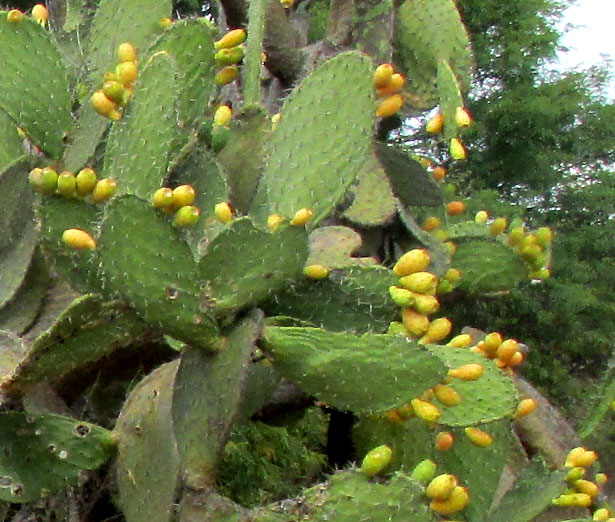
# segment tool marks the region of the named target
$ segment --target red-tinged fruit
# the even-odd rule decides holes
[[[504,363],[507,363],[519,349],[519,346],[517,341],[513,339],[507,339],[500,344],[497,349],[496,354],[497,358]]]
[[[438,228],[441,224],[441,222],[439,218],[435,216],[430,216],[425,219],[421,228],[426,231],[430,232]]]
[[[465,147],[463,143],[460,139],[456,138],[452,138],[450,142],[449,150],[452,158],[456,160],[465,160],[467,157],[467,152]]]
[[[462,201],[452,201],[454,202],[449,202],[446,206],[447,211],[448,215],[453,216],[463,213],[466,209],[466,204]]]
[[[233,213],[231,206],[226,202],[221,202],[215,205],[214,212],[218,220],[223,223],[229,223],[232,221]]]
[[[378,95],[381,96],[389,96],[399,92],[403,87],[405,83],[405,78],[402,74],[396,73],[392,75],[392,76],[388,84],[384,86],[377,89]]]
[[[173,190],[168,187],[160,187],[154,194],[152,198],[152,204],[155,208],[163,210],[167,210],[172,208],[174,204],[174,197]]]
[[[381,88],[387,86],[391,80],[394,73],[394,69],[393,65],[389,63],[385,63],[378,66],[374,73],[374,88]]]
[[[81,229],[66,229],[62,235],[62,240],[67,247],[77,250],[94,250],[97,246],[96,242],[89,233]]]
[[[433,177],[435,181],[439,181],[443,179],[444,178],[446,174],[446,170],[444,167],[438,166],[432,170],[432,177]]]
[[[42,4],[36,4],[32,9],[31,15],[34,20],[38,22],[41,26],[45,27],[47,23],[49,15],[47,8]]]
[[[437,450],[442,451],[448,451],[452,446],[454,442],[454,437],[451,432],[445,431],[436,434],[435,439],[435,446]]]
[[[426,125],[426,131],[431,134],[437,134],[441,132],[443,128],[444,122],[444,117],[442,113],[438,112],[435,116],[428,121]]]

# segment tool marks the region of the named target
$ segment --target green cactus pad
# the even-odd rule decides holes
[[[62,314],[51,328],[37,338],[29,352],[16,369],[14,373],[2,381],[3,387],[22,389],[25,385],[45,380],[53,382],[81,367],[96,361],[115,350],[128,345],[143,335],[147,326],[126,306],[116,302],[105,302],[97,294],[88,294],[78,299]]]
[[[99,177],[112,177],[118,182],[118,194],[135,194],[147,200],[161,186],[167,170],[170,146],[177,132],[177,118],[175,104],[177,93],[174,62],[166,52],[161,52],[152,56],[144,66],[136,85],[134,94],[129,103],[124,117],[114,124],[108,138],[103,171]]]
[[[373,332],[380,333],[385,332],[390,322],[399,316],[399,307],[390,299],[388,288],[398,283],[398,279],[390,270],[377,266],[372,267],[357,267],[334,271],[325,279],[317,281],[305,278],[303,282],[275,296],[275,300],[268,302],[265,307],[268,316],[277,315],[284,315],[307,321],[333,331]]]
[[[12,23],[7,20],[6,12],[0,11],[0,85],[4,86],[0,99],[0,110],[5,111],[16,124],[23,129],[32,141],[50,156],[57,159],[61,157],[63,146],[62,140],[72,122],[67,74],[62,55],[52,35],[29,17],[25,17],[18,23]],[[45,75],[45,82],[39,81],[42,70]]]
[[[77,121],[69,133],[63,160],[66,169],[72,172],[76,172],[82,168],[93,157],[98,146],[106,130],[112,121],[100,115],[94,110],[88,99],[80,108],[77,113]]]
[[[288,226],[272,233],[256,229],[249,218],[241,218],[234,221],[210,243],[207,251],[199,263],[199,279],[206,281],[207,294],[211,302],[211,307],[220,311],[242,307],[259,302],[300,275],[307,256],[307,233],[303,227]]]
[[[361,50],[372,57],[378,63],[390,62],[392,49],[392,44],[391,23],[395,15],[395,8],[392,0],[385,0],[383,1],[373,1],[362,3],[356,5],[356,22],[353,31],[353,36]]]
[[[552,500],[564,492],[567,486],[564,480],[566,475],[565,471],[550,471],[543,462],[537,459],[532,461],[522,471],[512,489],[507,492],[497,507],[490,512],[488,520],[492,522],[530,522],[546,508],[550,506]]]
[[[251,109],[234,117],[230,125],[231,134],[228,143],[216,157],[225,170],[230,190],[230,201],[239,213],[247,213],[253,200],[264,164],[264,150],[271,133],[272,124],[269,117],[259,109]]]
[[[460,281],[459,288],[472,293],[486,293],[512,289],[516,287],[527,278],[527,270],[521,257],[509,247],[497,241],[474,239],[465,241],[459,241],[452,262],[455,267],[460,270],[463,275]]]
[[[0,438],[3,442],[3,450],[0,456],[0,500],[16,503],[22,503],[36,501],[60,489],[75,483],[83,469],[95,469],[106,462],[114,451],[114,440],[110,432],[96,425],[63,416],[50,414],[35,416],[20,412],[0,412]]]
[[[443,425],[464,427],[493,421],[512,416],[519,401],[519,397],[512,378],[506,375],[497,367],[493,361],[479,354],[472,353],[466,348],[457,348],[434,345],[428,345],[428,349],[439,358],[450,368],[456,368],[469,363],[477,363],[484,366],[484,374],[477,381],[464,381],[457,379],[450,379],[449,385],[459,393],[462,399],[459,405],[452,407],[442,407],[442,415],[438,422]]]
[[[318,264],[330,269],[347,268],[353,266],[368,266],[377,264],[377,259],[370,257],[353,257],[352,255],[362,244],[362,239],[360,235],[351,228],[340,226],[332,226],[317,228],[309,234],[309,256],[306,262],[306,266]]]
[[[485,239],[490,238],[489,225],[484,223],[477,223],[474,221],[464,221],[447,226],[446,231],[450,240],[459,239],[480,238]]]
[[[21,156],[23,152],[22,140],[17,132],[17,128],[13,122],[6,113],[0,110],[0,171],[2,171],[12,162]]]
[[[70,282],[73,287],[84,292],[101,289],[101,283],[96,271],[94,260],[96,256],[95,251],[76,251],[68,248],[62,240],[62,235],[65,230],[72,228],[82,229],[94,236],[101,214],[101,208],[81,201],[54,196],[52,197],[42,197],[36,207],[36,214],[40,224],[42,249],[53,269]]]
[[[205,19],[181,20],[174,23],[173,27],[163,33],[147,53],[151,55],[159,51],[167,51],[174,59],[181,80],[177,83],[178,94],[178,116],[181,128],[190,129],[197,120],[201,118],[206,111],[213,85],[213,80],[216,70],[214,59],[213,30]]]
[[[374,160],[364,165],[358,175],[356,184],[348,190],[353,197],[353,203],[343,212],[343,217],[361,226],[383,226],[392,220],[397,210],[397,204],[389,181],[385,172],[376,160],[372,158]]]
[[[446,143],[458,134],[458,129],[455,122],[456,110],[464,105],[458,82],[455,74],[446,60],[440,60],[438,63],[437,75],[438,83],[438,90],[440,109],[444,119],[444,125],[442,138]]]
[[[27,352],[27,349],[22,340],[15,333],[4,330],[0,330],[0,345],[2,349],[0,352],[0,375],[3,376],[12,373]]]
[[[179,457],[172,429],[172,398],[173,384],[179,363],[179,359],[159,367],[142,380],[131,393],[121,411],[114,432],[118,438],[118,452],[116,462],[116,476],[119,492],[119,503],[127,522],[168,522],[172,517],[179,478]]]
[[[95,13],[86,47],[86,53],[89,62],[90,84],[95,85],[102,84],[104,73],[108,71],[113,71],[118,61],[116,53],[119,45],[124,42],[129,42],[142,54],[148,44],[160,30],[158,23],[161,18],[170,17],[172,12],[172,0],[101,0]]]
[[[448,451],[436,451],[434,459],[439,465],[443,465],[441,469],[456,476],[459,480],[460,484],[469,488],[470,496],[470,501],[464,513],[471,521],[492,521],[486,515],[493,501],[505,465],[508,459],[512,433],[510,420],[501,420],[477,427],[492,436],[493,442],[489,447],[479,447],[471,443],[465,433],[463,427],[450,430],[455,440],[452,446]]]
[[[198,489],[212,484],[215,478],[215,472],[228,438],[241,398],[241,390],[250,356],[262,327],[262,313],[254,312],[222,339],[224,347],[219,353],[212,355],[196,348],[189,347],[183,350],[173,389],[172,409],[173,427],[179,453],[182,477],[185,484],[189,487]]]
[[[347,333],[331,332],[316,328],[288,327],[270,327],[265,328],[264,348],[273,360],[274,367],[286,377],[298,383],[304,391],[341,410],[351,410],[358,413],[368,413],[388,410],[412,399],[441,380],[446,373],[446,367],[441,361],[415,343],[402,338],[386,335],[366,334],[359,336]]]
[[[377,144],[376,149],[377,156],[389,179],[394,193],[404,207],[413,206],[440,206],[443,202],[442,191],[431,175],[417,162],[399,148],[385,145]]]
[[[237,415],[238,419],[247,420],[265,406],[281,382],[281,375],[275,370],[266,358],[260,361],[251,363],[247,370],[243,392]]]
[[[271,139],[267,152],[268,159],[254,202],[254,213],[264,220],[268,214],[279,213],[291,219],[300,208],[313,208],[314,214],[309,226],[315,225],[327,215],[344,194],[356,177],[358,170],[370,153],[372,130],[375,114],[372,73],[373,65],[369,58],[357,52],[349,52],[340,54],[326,62],[309,75],[287,98],[282,109],[282,117]]]
[[[408,90],[425,105],[434,105],[437,100],[437,88],[436,84],[438,63],[441,59],[449,62],[459,81],[462,90],[468,91],[470,84],[473,61],[467,32],[462,22],[454,0],[407,0],[397,9],[396,44],[396,63],[400,64],[408,80]]]
[[[27,273],[20,287],[10,301],[3,306],[0,310],[0,329],[9,330],[19,334],[23,333],[34,322],[46,293],[48,285],[49,278],[43,257],[37,252],[34,256]]]
[[[62,28],[63,32],[71,32],[78,28],[84,21],[85,11],[86,6],[84,0],[67,0],[65,3],[66,7],[66,11]]]
[[[148,203],[134,196],[115,197],[107,206],[98,239],[98,257],[106,291],[125,297],[143,319],[158,326],[166,333],[189,344],[207,346],[217,334],[217,325],[200,304],[202,289],[199,284],[198,272],[188,245],[180,239],[166,217],[158,214]]]

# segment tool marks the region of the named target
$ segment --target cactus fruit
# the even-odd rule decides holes
[[[48,167],[44,168],[35,168],[30,171],[29,176],[29,181],[32,187],[38,192],[49,195],[55,193],[57,186],[58,174],[52,169]]]
[[[523,240],[525,233],[523,226],[516,226],[511,229],[508,234],[507,241],[510,246],[515,246],[519,244]]]
[[[564,494],[553,500],[552,499],[552,504],[559,506],[576,507],[590,507],[593,501],[592,497],[586,494],[582,493],[572,493],[570,494]]]
[[[465,211],[466,207],[465,203],[461,201],[455,201],[448,203],[446,206],[447,212],[450,216],[454,216],[462,213]]]
[[[125,99],[125,92],[126,90],[123,85],[118,81],[112,80],[108,80],[103,83],[102,90],[104,94],[108,99],[117,104],[123,104]]]
[[[35,4],[32,9],[31,15],[34,20],[42,26],[45,27],[47,24],[49,14],[47,8],[42,4]]]
[[[460,279],[462,275],[460,270],[453,268],[449,268],[445,273],[443,277],[446,280],[452,283],[456,282]]]
[[[223,223],[231,223],[233,215],[233,211],[228,202],[222,202],[215,205],[214,212],[218,220]]]
[[[505,230],[507,226],[507,222],[506,218],[502,217],[498,217],[491,223],[489,231],[491,236],[497,236]]]
[[[221,86],[228,84],[232,82],[237,78],[239,74],[239,68],[235,65],[230,65],[222,68],[216,75],[214,79],[214,84]]]
[[[115,194],[117,189],[117,182],[112,178],[103,178],[105,179],[98,180],[92,192],[92,201],[95,203],[102,203],[107,201],[112,198]]]
[[[596,452],[588,450],[583,447],[576,447],[571,450],[567,456],[565,463],[565,467],[581,467],[585,468],[590,466],[597,460],[598,456]]]
[[[93,107],[97,112],[103,116],[109,116],[116,107],[116,105],[113,101],[108,98],[102,90],[96,90],[92,96],[91,101]]]
[[[57,183],[57,187],[58,193],[64,196],[69,197],[74,196],[76,192],[76,183],[75,176],[72,172],[65,171],[58,175]]]
[[[460,486],[455,486],[451,492],[449,497],[445,500],[435,500],[430,503],[430,508],[437,513],[444,515],[448,515],[465,509],[469,501],[469,495],[467,489]]]
[[[191,185],[186,184],[176,187],[173,191],[173,209],[179,209],[183,207],[192,205],[194,203],[196,195],[196,189]]]
[[[280,224],[284,221],[284,218],[279,214],[272,214],[268,216],[267,221],[267,226],[271,231],[275,231]]]
[[[430,402],[418,398],[411,400],[411,405],[416,415],[421,419],[427,422],[434,422],[438,420],[441,416],[441,412],[439,408]]]
[[[387,85],[376,89],[379,96],[389,96],[398,93],[402,89],[405,84],[406,80],[404,76],[399,73],[394,73],[391,78]]]
[[[222,105],[218,107],[214,115],[214,125],[225,125],[229,123],[232,118],[232,109],[227,105]]]
[[[476,363],[470,363],[448,371],[448,376],[454,378],[464,381],[473,381],[479,379],[483,375],[484,371],[483,365]]]
[[[430,322],[427,316],[409,307],[407,307],[402,309],[402,320],[405,327],[411,335],[418,337],[423,335],[427,331]]]
[[[62,235],[62,240],[66,246],[76,250],[92,250],[97,248],[96,242],[88,232],[80,229],[66,229]]]
[[[464,145],[460,139],[456,138],[452,138],[450,142],[449,150],[452,158],[456,160],[462,160],[466,159],[467,155],[466,149]]]
[[[518,342],[513,339],[507,339],[500,344],[497,349],[496,354],[498,359],[504,363],[508,363],[513,356],[518,350]]]
[[[121,63],[126,62],[136,62],[137,56],[137,51],[135,47],[129,42],[124,42],[118,46],[118,50],[117,52],[118,58]]]
[[[528,415],[533,412],[536,408],[536,403],[533,399],[529,398],[527,399],[523,399],[519,404],[515,413],[515,418],[517,418]]]
[[[457,391],[453,388],[447,385],[442,384],[438,384],[433,387],[434,394],[437,400],[445,406],[450,407],[458,406],[461,402],[461,397]]]
[[[7,14],[7,18],[8,22],[12,23],[16,23],[20,22],[23,18],[23,13],[18,9],[10,9]]]
[[[441,222],[439,218],[435,216],[431,216],[427,218],[426,218],[421,228],[426,231],[429,232],[433,231],[441,225]]]
[[[452,338],[445,346],[463,348],[469,346],[472,341],[472,337],[468,334],[461,334]]]
[[[126,87],[131,86],[136,80],[138,76],[138,70],[137,66],[135,62],[122,62],[116,66],[115,73],[118,77],[122,84]]]
[[[303,269],[303,274],[307,276],[308,278],[318,280],[328,277],[329,273],[329,269],[321,265],[316,264],[307,266]]]
[[[455,122],[458,127],[467,127],[472,123],[472,119],[467,109],[463,107],[457,107],[455,114]]]
[[[597,473],[594,478],[595,482],[600,485],[602,485],[606,483],[608,479],[608,476],[604,473]]]
[[[475,445],[481,447],[486,447],[490,446],[493,442],[493,438],[487,433],[477,428],[471,427],[466,427],[464,431],[469,440]]]
[[[407,289],[396,286],[389,286],[389,294],[392,300],[399,306],[406,307],[410,307],[414,305],[415,301],[415,294]]]
[[[429,272],[416,272],[400,278],[400,282],[403,287],[414,292],[422,294],[434,295],[437,287],[438,280],[436,276]]]
[[[574,482],[581,479],[585,476],[586,473],[586,469],[582,467],[575,467],[570,470],[566,476],[565,480],[569,482]]]
[[[411,292],[413,296],[414,300],[411,306],[415,308],[419,312],[427,315],[432,314],[438,311],[440,305],[438,299],[434,296],[415,293]]]
[[[236,29],[228,32],[219,40],[214,43],[214,48],[217,50],[234,47],[241,44],[246,41],[247,35],[245,29]]]
[[[243,59],[245,55],[245,51],[243,46],[239,45],[231,48],[222,49],[216,52],[214,56],[214,59],[217,65],[223,67],[223,66],[232,65],[239,63]]]
[[[177,210],[175,217],[173,221],[173,226],[182,228],[192,226],[198,222],[200,215],[200,211],[196,206],[186,205]]]
[[[430,323],[427,331],[424,335],[419,342],[422,344],[427,344],[436,343],[446,338],[450,333],[452,328],[452,324],[450,320],[446,318],[439,318],[434,320]]]
[[[454,437],[451,432],[446,431],[442,431],[437,433],[435,437],[435,446],[437,450],[442,451],[448,451],[452,446],[454,442]]]
[[[402,255],[394,265],[393,270],[395,274],[401,277],[406,276],[412,273],[423,271],[428,267],[431,262],[429,252],[424,249],[414,249]]]
[[[85,167],[79,171],[75,177],[76,187],[77,194],[81,196],[86,196],[91,193],[94,189],[98,180],[96,172],[91,167]]]
[[[482,211],[478,211],[475,215],[474,220],[477,223],[482,224],[486,223],[489,218],[489,216],[487,212],[483,210],[480,210]]]
[[[578,479],[580,480],[574,481],[573,486],[576,491],[580,493],[584,493],[588,495],[593,498],[597,496],[599,492],[599,488],[598,485],[591,481],[584,479]]]
[[[404,102],[403,97],[399,94],[395,94],[381,101],[377,108],[376,115],[381,118],[384,118],[392,116],[398,112],[402,107]]]
[[[593,522],[607,522],[610,516],[610,513],[608,509],[604,508],[601,508],[596,510],[593,514],[592,519]]]
[[[312,209],[308,208],[302,208],[296,212],[292,219],[291,218],[290,224],[294,226],[301,226],[307,224],[312,217],[313,213]]]
[[[156,191],[152,197],[152,204],[154,208],[165,210],[169,210],[173,208],[174,201],[174,197],[173,190],[168,187],[162,187]]]
[[[430,481],[425,490],[425,494],[430,498],[434,500],[445,500],[449,498],[453,490],[458,484],[458,480],[454,475],[448,474],[442,474],[435,477]]]
[[[388,63],[378,65],[374,73],[374,88],[381,88],[387,86],[391,80],[394,73],[394,66]]]
[[[363,473],[369,476],[373,476],[384,470],[390,462],[392,457],[392,452],[391,448],[385,445],[382,445],[373,449],[367,453],[363,460],[360,468]]]
[[[436,166],[432,171],[432,176],[435,181],[439,181],[441,180],[445,177],[446,173],[446,169],[445,168],[441,166]]]
[[[444,122],[444,117],[442,113],[438,112],[435,116],[428,121],[426,125],[426,131],[431,134],[437,134],[441,132],[443,128]]]
[[[413,469],[410,476],[412,479],[422,483],[426,483],[432,479],[435,475],[437,467],[435,462],[430,459],[425,459],[417,464]]]

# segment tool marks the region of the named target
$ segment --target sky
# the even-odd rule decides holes
[[[615,32],[613,24],[615,17],[615,0],[578,0],[576,4],[566,10],[562,23],[562,28],[569,24],[576,27],[567,31],[562,40],[562,45],[569,48],[569,52],[559,54],[560,67],[564,69],[584,68],[602,61],[602,55],[609,57],[613,60],[612,66],[615,73]],[[615,99],[615,78],[611,83],[608,93],[611,99]]]

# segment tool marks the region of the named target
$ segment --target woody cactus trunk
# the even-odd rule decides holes
[[[506,223],[466,220],[414,152],[387,145],[387,136],[403,121],[439,106],[441,124],[430,127],[458,159],[465,155],[463,98],[471,82],[472,58],[465,29],[453,0],[351,1],[226,0],[214,5],[218,20],[194,16],[173,21],[171,0],[102,0],[98,3],[66,0],[26,13],[0,11],[0,212],[4,233],[0,241],[0,333],[2,340],[0,497],[5,518],[42,510],[57,519],[99,520],[96,509],[119,511],[128,522],[342,520],[433,521],[449,515],[468,521],[530,521],[566,489],[562,474],[535,462],[518,471],[518,482],[511,490],[497,486],[518,443],[511,427],[519,401],[514,368],[523,360],[523,348],[514,341],[462,334],[445,344],[452,327],[446,317],[434,318],[445,292],[497,293],[547,273],[550,232],[530,233],[519,224],[505,233]],[[229,477],[251,487],[284,490],[271,477],[282,465],[291,470],[282,480],[300,483],[285,503],[271,494],[250,505],[230,496]],[[347,467],[334,473],[326,464],[323,421],[330,416],[329,447],[335,448],[334,419],[351,418],[353,454],[328,456]],[[429,481],[436,474],[454,474],[455,487],[433,496]],[[437,234],[417,224],[426,213],[439,216]],[[353,466],[374,448],[386,445],[361,468]],[[320,450],[303,448],[308,438],[321,438]],[[278,426],[262,424],[268,413],[277,418]],[[297,428],[299,416],[313,421]],[[304,484],[308,467],[315,481]]]

